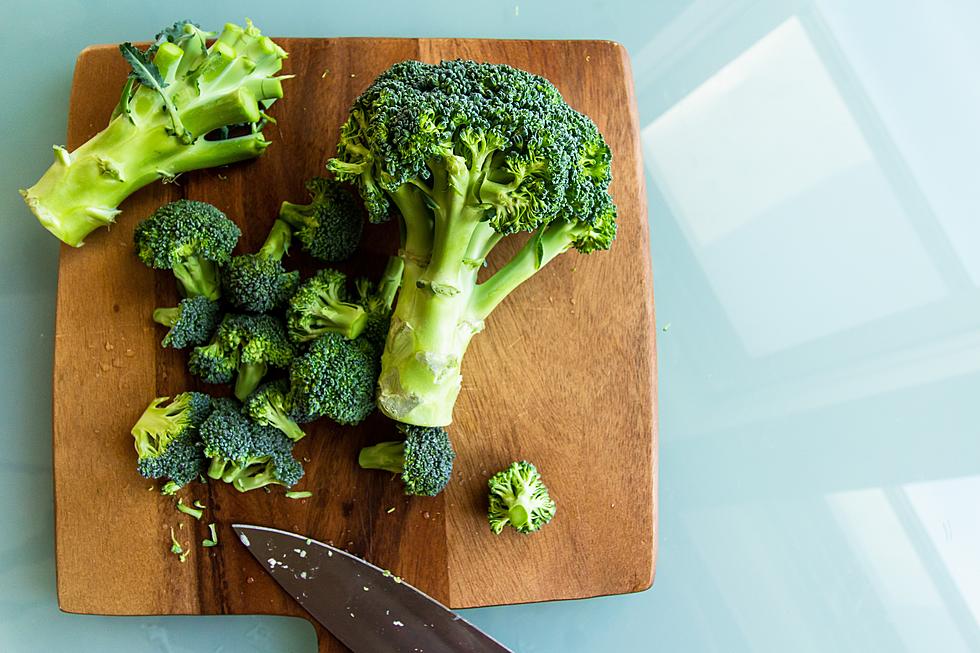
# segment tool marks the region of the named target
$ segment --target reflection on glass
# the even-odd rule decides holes
[[[749,355],[767,355],[845,330],[937,299],[947,292],[841,93],[799,20],[793,17],[776,28],[642,130],[645,157],[656,183],[686,234],[720,302]],[[869,255],[882,262],[878,266],[867,265]]]

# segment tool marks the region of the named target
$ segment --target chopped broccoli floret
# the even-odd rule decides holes
[[[181,349],[190,346],[202,345],[208,342],[217,327],[220,317],[220,308],[218,303],[204,296],[195,296],[182,299],[176,307],[156,309],[153,314],[154,321],[170,328],[160,344],[165,347]]]
[[[345,260],[356,250],[361,238],[364,218],[362,210],[351,191],[347,187],[333,179],[313,178],[305,184],[313,201],[307,205],[282,202],[279,217],[293,228],[305,251],[314,257],[326,262],[337,262]]]
[[[501,300],[556,256],[572,248],[584,253],[609,248],[615,235],[615,207],[609,195],[611,152],[592,120],[572,109],[547,79],[504,65],[459,60],[432,64],[413,61],[399,63],[382,73],[355,102],[341,131],[336,156],[327,165],[339,180],[356,183],[373,222],[387,221],[394,205],[400,217],[405,272],[382,361],[378,400],[381,411],[396,421],[425,426],[447,426],[461,385],[461,362],[470,340]],[[504,237],[519,231],[532,235],[510,260],[481,284],[476,276],[490,251]]]
[[[306,436],[304,432],[289,416],[290,409],[289,400],[289,383],[285,380],[277,380],[263,385],[256,389],[247,399],[245,403],[245,411],[256,423],[277,428],[295,442]]]
[[[323,269],[301,284],[294,295],[290,298],[287,313],[288,333],[294,342],[308,342],[328,332],[340,333],[350,340],[358,337],[365,327],[368,316],[364,308],[357,304],[349,302],[345,275],[341,272],[331,269]]]
[[[488,518],[491,530],[498,535],[508,523],[522,534],[530,533],[539,530],[555,516],[556,506],[534,465],[526,461],[513,462],[508,468],[492,476],[488,481],[489,493],[489,503]]]
[[[451,477],[455,453],[446,430],[440,427],[421,427],[399,423],[398,427],[405,440],[385,442],[362,449],[359,455],[359,465],[366,469],[380,469],[401,474],[405,493],[410,495],[427,496],[435,496],[445,488]]]
[[[232,400],[216,404],[212,413],[200,428],[205,454],[211,461],[207,472],[210,477],[232,484],[242,492],[273,484],[280,484],[288,487],[294,485],[303,475],[302,465],[292,456],[293,441],[276,428],[260,425],[250,420]]]
[[[342,425],[356,424],[364,420],[375,409],[374,394],[377,378],[377,361],[372,347],[361,339],[349,340],[337,333],[328,333],[312,342],[307,353],[296,358],[290,368],[290,402],[292,407],[291,416],[297,423],[306,423],[323,416],[327,417]]]
[[[231,382],[239,368],[240,353],[236,350],[227,350],[217,339],[217,333],[208,345],[198,346],[193,349],[188,360],[188,367],[192,373],[206,383],[215,384],[223,384]]]
[[[291,232],[289,226],[281,220],[276,220],[265,242],[258,252],[253,254],[246,254],[232,258],[223,275],[225,298],[233,305],[246,311],[257,312],[269,311],[282,305],[295,291],[299,281],[299,271],[286,271],[282,264],[282,258],[287,252],[291,238]]]
[[[367,312],[367,321],[361,336],[374,347],[380,356],[384,349],[391,321],[391,313],[404,271],[404,263],[400,256],[389,257],[385,270],[377,286],[364,278],[358,279],[356,285],[361,304]]]
[[[287,337],[281,321],[270,315],[244,315],[230,314],[225,316],[218,328],[215,337],[225,352],[235,352],[238,361],[235,396],[242,400],[248,397],[258,386],[267,373],[269,367],[284,368],[289,366],[294,356],[294,349]]]
[[[132,70],[106,128],[71,153],[56,145],[54,163],[34,186],[20,192],[43,226],[68,245],[80,246],[88,234],[99,227],[111,225],[120,212],[119,205],[136,190],[158,179],[170,179],[192,170],[224,165],[258,156],[270,145],[260,130],[268,119],[263,110],[282,95],[281,78],[274,77],[287,53],[248,22],[245,28],[229,23],[219,35],[203,31],[185,20],[162,31],[146,53],[125,42],[119,49]],[[246,135],[222,139],[204,138],[229,126],[247,124]],[[209,48],[205,41],[215,39]]]
[[[241,233],[239,227],[213,205],[197,201],[180,200],[164,205],[138,224],[134,232],[134,241],[139,259],[148,266],[158,269],[170,269],[177,279],[182,295],[188,297],[203,296],[216,301],[220,295],[220,267],[228,262]]]
[[[205,462],[198,440],[198,429],[212,411],[211,398],[204,394],[195,392],[186,392],[177,395],[167,404],[168,397],[160,397],[153,400],[132,428],[138,459],[137,469],[141,475],[147,478],[165,478],[180,487],[194,480],[203,471]]]

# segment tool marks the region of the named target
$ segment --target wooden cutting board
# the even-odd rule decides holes
[[[66,612],[112,615],[223,614],[307,615],[266,575],[230,532],[233,521],[275,526],[334,543],[393,572],[454,608],[586,597],[645,590],[652,582],[656,544],[656,367],[651,269],[635,101],[626,50],[611,42],[455,40],[442,39],[276,39],[290,54],[283,72],[297,75],[271,112],[279,122],[266,131],[274,145],[257,161],[184,175],[171,185],[154,184],[128,199],[114,229],[93,234],[83,249],[62,248],[59,270],[54,378],[53,436],[59,605]],[[323,173],[352,100],[388,65],[407,58],[433,62],[454,57],[506,63],[544,75],[555,83],[571,105],[593,117],[615,153],[613,194],[619,208],[619,234],[611,252],[561,256],[514,293],[493,314],[465,357],[463,387],[450,431],[458,453],[453,481],[439,498],[407,498],[393,475],[359,470],[355,463],[359,447],[392,438],[392,428],[376,415],[358,428],[341,428],[325,420],[311,426],[296,452],[306,459],[306,477],[296,489],[312,490],[312,500],[287,500],[280,489],[241,494],[220,483],[196,485],[182,494],[209,505],[200,523],[184,515],[137,475],[130,428],[152,397],[203,388],[185,371],[185,353],[161,348],[162,329],[150,322],[152,309],[177,302],[172,276],[146,268],[133,256],[132,227],[159,205],[184,197],[213,203],[238,222],[244,232],[239,251],[253,251],[262,241],[282,200],[306,201],[303,180]],[[486,479],[514,459],[536,462],[559,505],[556,520],[534,536],[491,535],[485,519]],[[88,48],[77,59],[66,144],[73,150],[105,125],[128,70],[113,45]],[[361,253],[344,269],[354,274],[379,275],[387,255],[396,250],[396,228],[391,224],[367,228]],[[171,526],[191,553],[183,565],[169,551]],[[490,256],[491,272],[517,248],[507,240]],[[210,521],[218,523],[220,546],[200,548]],[[345,650],[320,628],[321,651]],[[297,250],[290,262],[309,272],[311,262]]]

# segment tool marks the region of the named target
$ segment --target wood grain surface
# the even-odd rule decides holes
[[[93,234],[82,249],[63,248],[59,265],[53,407],[58,595],[62,611],[118,615],[195,614],[277,614],[307,616],[255,562],[231,535],[231,522],[276,526],[333,543],[386,568],[454,608],[586,597],[644,590],[652,583],[656,545],[656,363],[651,272],[636,109],[627,54],[611,42],[372,39],[277,39],[290,54],[283,72],[297,75],[271,112],[279,122],[266,130],[274,145],[258,161],[184,175],[171,185],[155,184],[129,198],[115,228]],[[259,246],[282,200],[305,201],[304,179],[322,173],[352,100],[388,65],[407,58],[433,62],[454,58],[507,63],[548,77],[572,105],[594,118],[614,152],[612,192],[619,208],[619,235],[610,252],[561,256],[520,288],[496,310],[465,356],[463,387],[450,431],[458,453],[453,481],[439,498],[405,498],[397,477],[356,468],[358,448],[392,437],[392,428],[377,415],[355,429],[320,420],[296,447],[308,473],[297,489],[313,490],[312,499],[288,500],[281,491],[242,493],[214,482],[184,489],[185,503],[200,498],[209,508],[200,522],[175,511],[174,502],[137,475],[130,428],[152,397],[203,387],[187,374],[184,353],[159,347],[163,331],[150,320],[152,309],[178,301],[172,276],[145,268],[133,255],[132,232],[135,223],[163,203],[184,197],[213,203],[238,222],[243,231],[240,252]],[[536,462],[559,505],[555,520],[536,535],[490,534],[485,518],[487,477],[521,457]],[[105,126],[127,71],[114,45],[88,48],[77,59],[66,145],[72,150]],[[397,242],[395,226],[368,226],[360,252],[344,270],[377,276]],[[501,244],[488,261],[490,273],[518,247],[516,236]],[[191,552],[183,565],[169,552],[171,527]],[[199,546],[209,521],[218,523],[220,545],[207,550]],[[318,626],[321,652],[345,650]],[[310,272],[311,261],[296,251],[288,263]]]

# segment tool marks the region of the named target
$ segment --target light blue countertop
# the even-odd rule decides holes
[[[55,595],[50,435],[52,339],[58,244],[32,220],[15,190],[34,181],[50,162],[50,144],[63,142],[73,59],[86,44],[144,39],[175,19],[188,17],[208,27],[250,16],[268,34],[286,36],[442,36],[613,39],[627,46],[633,59],[647,176],[658,323],[660,391],[660,551],[656,583],[645,593],[591,600],[465,611],[466,617],[521,652],[670,651],[955,653],[980,650],[980,87],[980,5],[970,0],[732,0],[436,2],[199,2],[111,3],[93,0],[12,0],[4,11],[2,136],[0,298],[0,348],[6,379],[0,398],[0,524],[0,650],[7,652],[314,652],[314,630],[300,619],[245,617],[102,618],[60,614]]]

